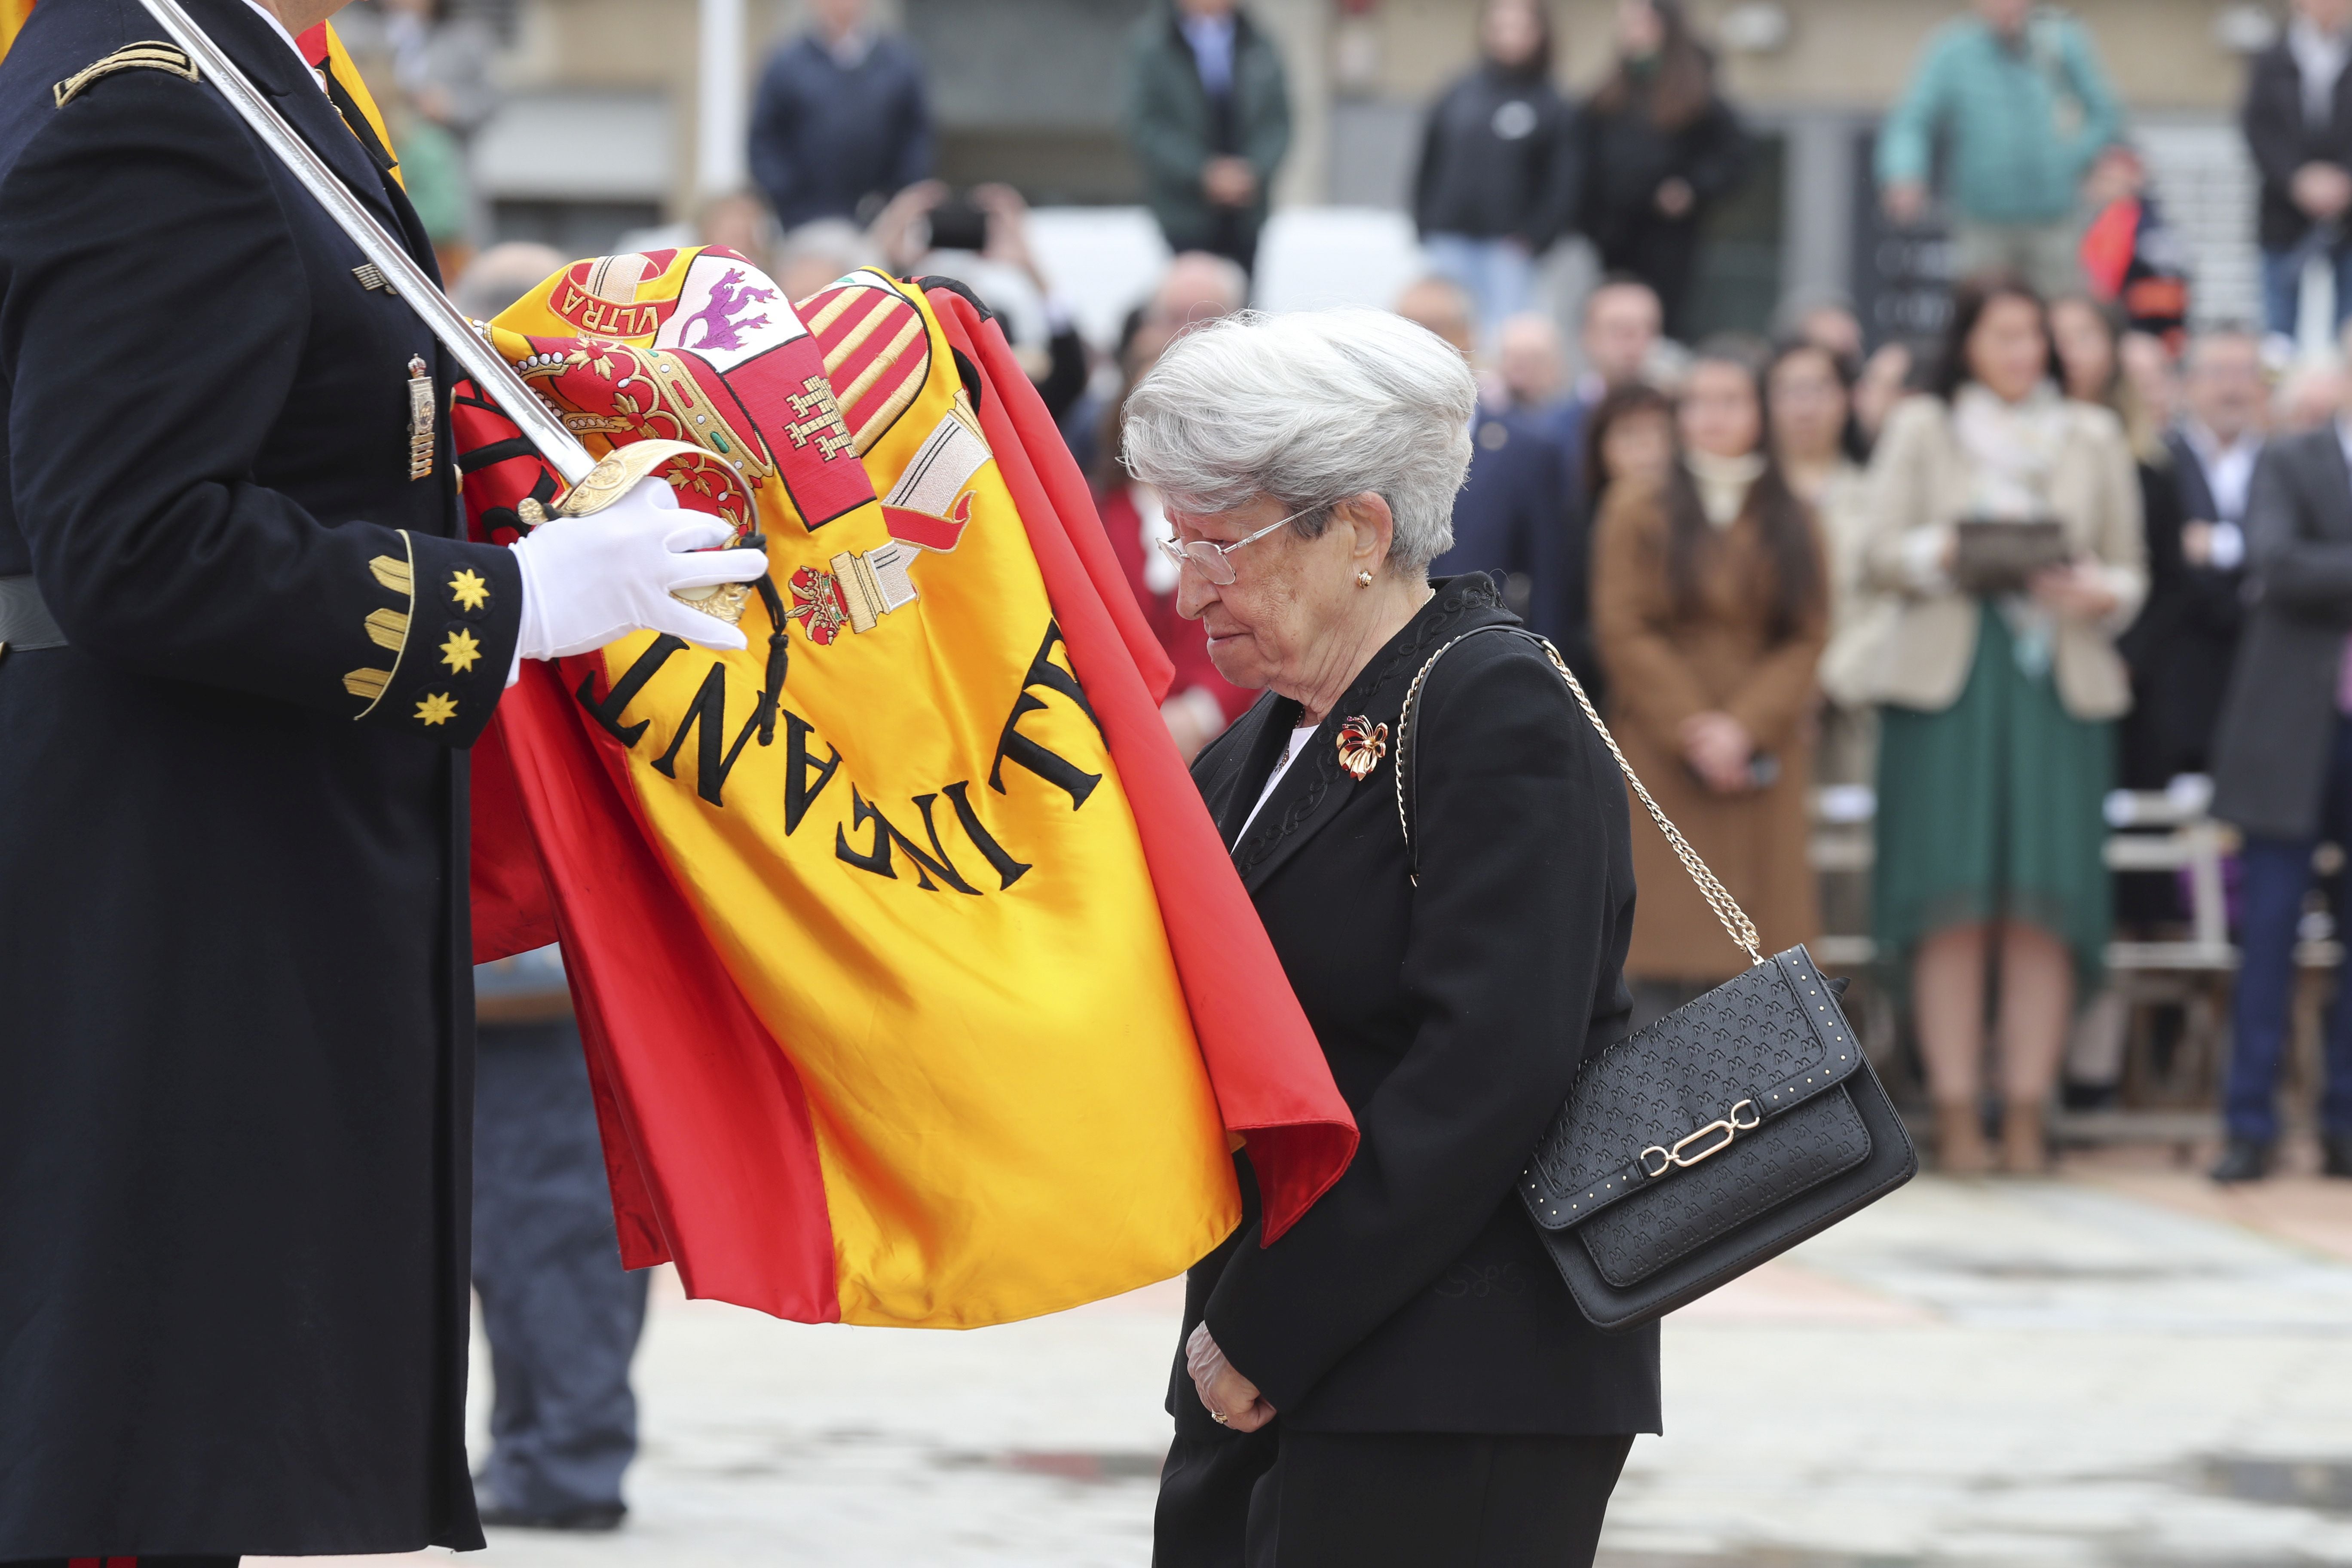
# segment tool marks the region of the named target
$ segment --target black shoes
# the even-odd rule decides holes
[[[486,1527],[586,1532],[605,1532],[616,1530],[627,1516],[625,1505],[593,1505],[546,1514],[530,1513],[493,1504],[479,1510],[480,1522]]]
[[[2224,1184],[2244,1184],[2263,1180],[2269,1173],[2273,1150],[2269,1143],[2232,1137],[2228,1140],[2222,1157],[2208,1174],[2214,1183]]]
[[[626,1518],[627,1509],[621,1503],[584,1505],[546,1512],[536,1512],[508,1506],[488,1487],[477,1483],[478,1515],[485,1527],[583,1532],[607,1532],[616,1530]]]
[[[2270,1173],[2273,1151],[2271,1144],[2231,1137],[2220,1162],[2210,1170],[2210,1178],[2217,1184],[2231,1184],[2261,1181]],[[2321,1173],[2326,1177],[2352,1179],[2352,1134],[2323,1135]]]

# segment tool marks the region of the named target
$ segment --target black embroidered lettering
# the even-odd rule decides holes
[[[870,852],[861,853],[852,848],[846,837],[846,828],[836,825],[836,858],[843,862],[887,879],[897,879],[891,862],[891,838],[878,813],[865,802],[853,783],[853,816],[849,827],[862,826],[870,817],[877,825]]]
[[[969,781],[960,781],[945,786],[944,790],[966,835],[1001,877],[1000,890],[1012,887],[1033,866],[1019,861],[1008,853],[982,823],[968,798]]]
[[[787,729],[785,827],[788,837],[797,827],[814,801],[830,782],[841,763],[841,753],[828,743],[831,757],[819,763],[808,749],[808,740],[814,734],[814,726],[788,709],[783,711]]]
[[[696,794],[714,806],[723,806],[723,784],[752,735],[759,730],[761,714],[756,708],[722,757],[720,731],[724,721],[726,692],[725,666],[713,663],[677,730],[668,750],[652,765],[667,776],[676,778],[675,763],[689,731],[698,729]]]
[[[914,803],[921,814],[929,841],[929,853],[918,846],[859,794],[853,784],[853,815],[849,829],[860,828],[870,818],[876,825],[870,850],[862,853],[851,847],[845,828],[836,827],[836,858],[853,866],[895,880],[898,877],[892,863],[894,846],[914,862],[920,889],[938,890],[932,879],[934,875],[959,892],[978,896],[980,892],[955,870],[940,841],[931,809],[937,794],[915,797]]]
[[[1025,674],[1023,688],[1002,734],[990,777],[990,787],[1003,794],[1003,765],[1008,759],[1071,795],[1074,811],[1083,806],[1103,775],[1090,773],[1018,731],[1019,721],[1027,713],[1044,710],[1045,701],[1030,694],[1030,688],[1042,687],[1063,694],[1077,705],[1100,733],[1100,723],[1076,677],[1051,660],[1052,648],[1063,640],[1057,624],[1049,622],[1045,637]]]
[[[600,726],[627,747],[633,748],[649,725],[649,721],[625,726],[619,723],[620,715],[671,656],[688,646],[682,639],[666,633],[656,637],[613,686],[601,702],[593,696],[594,679],[593,672],[583,679],[574,695]]]

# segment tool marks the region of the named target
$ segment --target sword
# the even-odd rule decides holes
[[[376,268],[394,284],[396,296],[416,314],[482,390],[512,419],[567,485],[578,484],[597,464],[583,444],[549,411],[523,380],[415,263],[403,244],[391,236],[176,0],[142,0],[146,8],[216,86],[232,107]]]
[[[383,227],[334,173],[175,0],[141,0],[142,4],[279,161],[393,286],[394,291],[520,431],[569,488],[552,511],[575,517],[600,510],[628,491],[638,480],[675,458],[690,454],[713,463],[725,460],[694,444],[648,439],[616,447],[600,460],[549,410],[525,381],[412,260],[404,245]],[[677,595],[686,603],[729,619],[720,607],[728,603],[740,615],[742,595],[720,590],[684,590]]]

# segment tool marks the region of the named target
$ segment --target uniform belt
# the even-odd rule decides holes
[[[0,647],[12,651],[67,647],[68,639],[49,612],[32,575],[0,576]]]

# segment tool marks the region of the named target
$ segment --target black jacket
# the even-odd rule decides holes
[[[875,38],[861,61],[845,68],[813,33],[782,45],[766,64],[758,88],[750,138],[751,172],[786,229],[820,218],[862,218],[861,205],[871,197],[887,198],[931,174],[933,137],[921,65],[905,41],[887,34]]]
[[[1539,254],[1563,236],[1574,223],[1580,195],[1580,170],[1571,109],[1550,84],[1484,65],[1462,78],[1430,109],[1415,182],[1414,213],[1421,235],[1445,233],[1485,238],[1517,237]]]
[[[2324,127],[2309,127],[2304,113],[2300,69],[2284,38],[2256,58],[2249,72],[2241,110],[2241,128],[2261,179],[2259,241],[2268,250],[2285,250],[2300,243],[2312,228],[2312,219],[2293,203],[2289,192],[2294,173],[2307,163],[2325,162],[2352,168],[2352,69],[2347,69],[2336,83],[2331,114]]]
[[[2248,615],[2215,744],[2215,815],[2252,835],[2304,839],[2318,833],[2336,713],[2337,689],[2347,635],[2352,635],[2352,481],[2335,422],[2316,430],[2274,442],[2266,448],[2256,470],[2248,504]]]
[[[2150,583],[2147,602],[2117,647],[2131,669],[2134,705],[2123,726],[2123,784],[2129,788],[2159,789],[2179,773],[2210,772],[2214,734],[2243,625],[2242,569],[2192,565],[2181,542],[2186,522],[2227,521],[2243,526],[2244,518],[2222,519],[2194,447],[2177,433],[2167,438],[2171,462],[2161,469],[2141,468]]]
[[[1362,1145],[1344,1177],[1282,1238],[1264,1248],[1255,1218],[1189,1276],[1185,1333],[1200,1320],[1294,1429],[1601,1435],[1660,1429],[1656,1329],[1606,1339],[1583,1322],[1518,1204],[1512,1185],[1584,1059],[1623,1036],[1631,1005],[1620,972],[1634,911],[1626,794],[1606,750],[1540,652],[1521,638],[1489,632],[1449,653],[1420,697],[1414,715],[1422,879],[1408,881],[1390,756],[1359,783],[1339,766],[1334,737],[1350,715],[1396,729],[1405,688],[1434,649],[1474,626],[1511,623],[1486,580],[1475,576],[1439,584],[1435,598],[1371,660],[1234,848],[1234,860],[1360,1126]],[[1297,703],[1269,694],[1199,757],[1192,772],[1230,844],[1255,803],[1300,712]],[[1216,1439],[1179,1354],[1171,1398],[1181,1436]]]
[[[1558,444],[1525,420],[1482,412],[1475,421],[1472,463],[1453,512],[1454,546],[1430,568],[1435,577],[1480,571],[1500,578],[1507,605],[1575,663],[1587,643],[1585,533],[1568,493],[1569,458]]]
[[[1711,99],[1704,113],[1688,124],[1669,131],[1654,122],[1646,92],[1637,91],[1613,111],[1588,102],[1577,117],[1582,174],[1581,225],[1610,265],[1638,251],[1645,236],[1658,230],[1693,232],[1708,205],[1735,190],[1746,175],[1752,154],[1748,138],[1731,109],[1719,96]],[[1659,186],[1676,177],[1689,184],[1696,199],[1686,216],[1669,219],[1655,205]]]
[[[55,85],[160,29],[135,0],[45,0],[0,68],[0,393],[8,431],[0,501],[0,574],[32,574],[70,646],[15,650],[0,665],[0,1560],[92,1555],[376,1553],[481,1543],[465,1462],[471,1042],[464,753],[495,707],[514,650],[521,586],[509,551],[461,542],[446,424],[451,368],[407,307],[353,276],[363,259],[234,115],[214,83],[143,67],[93,77],[60,108]],[[300,61],[243,0],[184,0],[186,7],[428,272],[424,233]],[[431,373],[436,438],[430,474],[410,478],[410,360]]]

